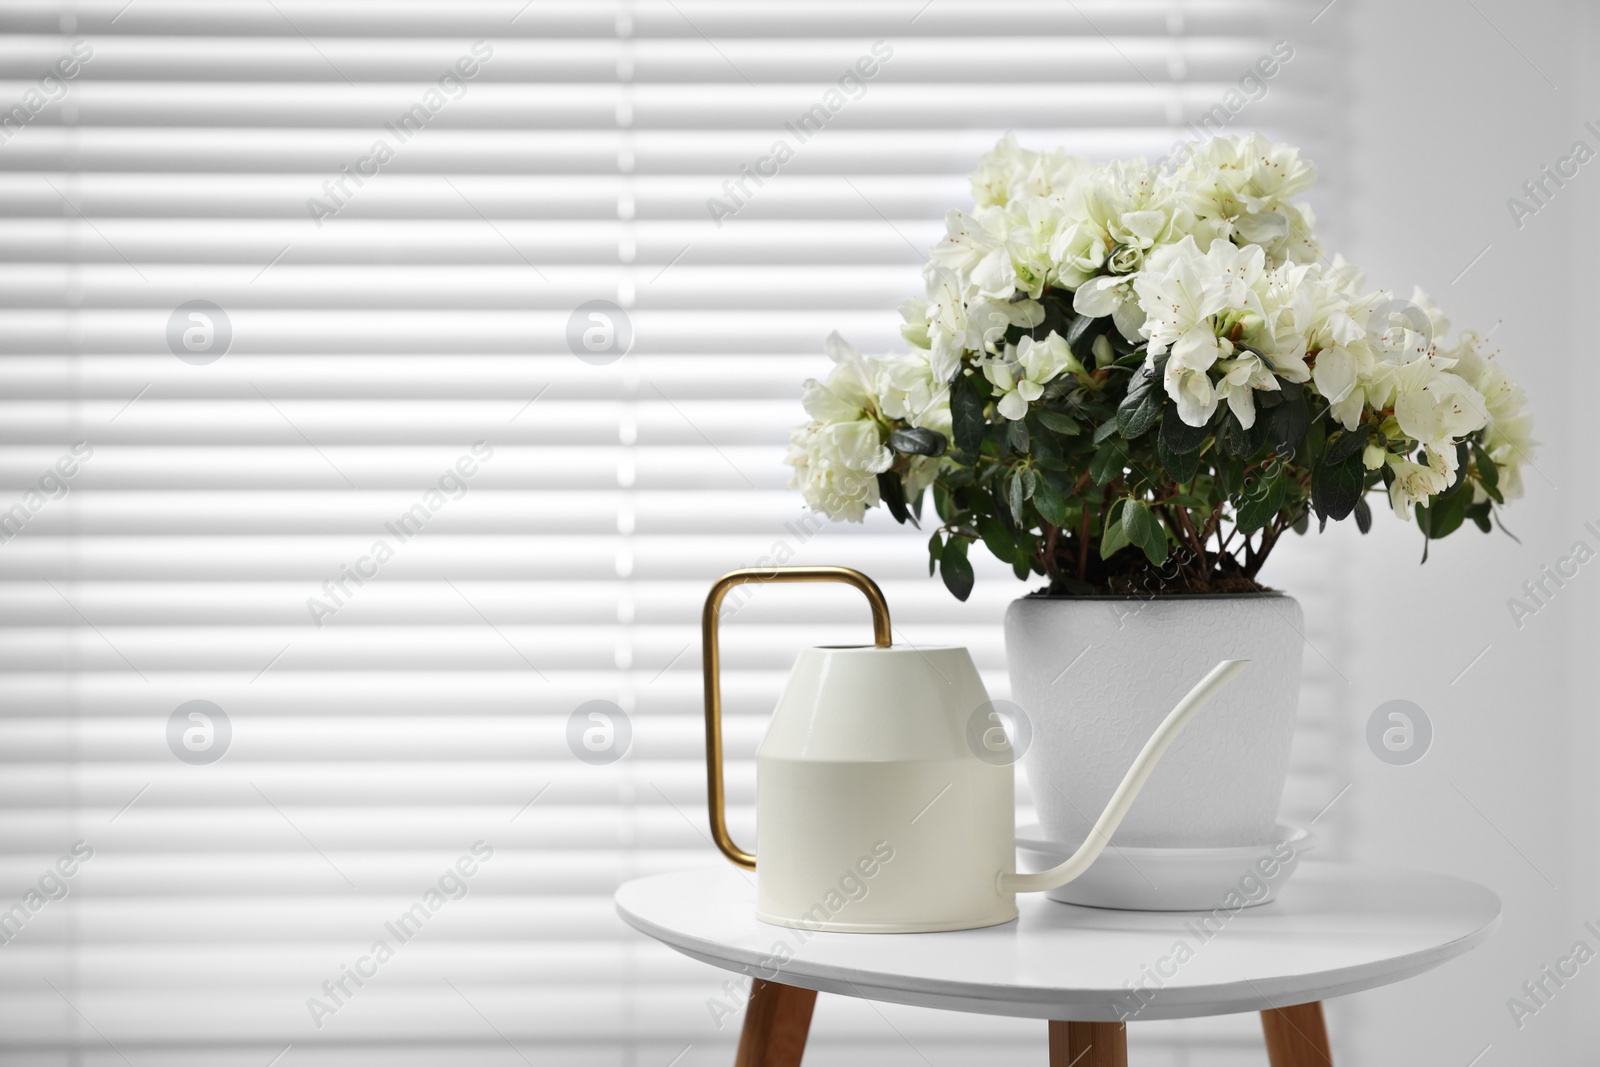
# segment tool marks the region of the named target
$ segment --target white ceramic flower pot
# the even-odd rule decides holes
[[[1226,594],[1211,596],[1121,597],[1028,597],[1013,602],[1006,615],[1006,647],[1013,699],[1031,719],[1032,741],[1023,757],[1043,831],[1049,839],[1070,847],[1082,841],[1146,739],[1194,680],[1222,658],[1250,659],[1252,665],[1187,727],[1171,748],[1113,837],[1115,844],[1145,847],[1224,847],[1262,844],[1272,838],[1288,770],[1301,674],[1303,615],[1296,600],[1281,594]]]

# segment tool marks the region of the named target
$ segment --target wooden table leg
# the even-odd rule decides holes
[[[1321,1002],[1310,1002],[1261,1012],[1270,1067],[1331,1067],[1332,1062]]]
[[[1051,1020],[1049,1024],[1049,1062],[1052,1067],[1127,1067],[1126,1028],[1124,1023],[1071,1022]]]
[[[752,984],[734,1067],[799,1067],[807,1038],[816,998],[816,991],[755,979]]]

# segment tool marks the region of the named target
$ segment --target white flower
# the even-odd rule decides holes
[[[930,264],[938,268],[942,274],[953,277],[957,288],[965,281],[975,287],[983,299],[1009,299],[1015,290],[1015,274],[1011,266],[1009,255],[1002,241],[981,222],[953,209],[946,216],[946,237],[930,250]]]
[[[852,462],[868,444],[863,427],[875,433],[875,429],[863,423],[829,424],[811,422],[796,427],[789,436],[789,449],[785,462],[795,469],[787,487],[800,490],[808,506],[836,521],[862,522],[867,509],[879,502],[876,473],[858,468]]]
[[[824,383],[811,378],[803,383],[802,402],[808,414],[815,420],[821,422],[851,421],[864,418],[866,410],[872,406],[874,389],[871,372],[861,354],[835,331],[825,340],[825,352],[835,365]]]
[[[1112,249],[1112,244],[1103,227],[1091,220],[1064,218],[1052,238],[1048,254],[1055,265],[1054,275],[1057,282],[1065,288],[1076,290],[1102,272]]]
[[[953,438],[952,416],[949,403],[949,383],[935,383],[925,358],[919,352],[906,355],[883,357],[874,360],[882,412],[889,417],[903,419],[910,425],[935,431],[944,436],[947,442]],[[903,478],[906,500],[913,500],[933,482],[944,465],[943,457],[909,456]]]
[[[1169,360],[1164,373],[1164,386],[1169,397],[1174,400],[1181,421],[1191,426],[1205,426],[1216,410],[1218,399],[1210,378],[1204,369],[1191,368]]]
[[[1494,414],[1495,405],[1491,404],[1491,421],[1483,447],[1498,469],[1498,490],[1506,501],[1521,497],[1524,491],[1522,469],[1537,453],[1537,443],[1532,436],[1532,414],[1521,409],[1523,395],[1520,387],[1511,384],[1509,391],[1516,398],[1506,406],[1516,412],[1502,417]],[[1479,490],[1474,496],[1485,495]]]
[[[1079,175],[1062,198],[1062,219],[1049,250],[1055,262],[1055,281],[1067,288],[1078,290],[1105,271],[1124,277],[1141,270],[1149,253],[1160,246],[1178,241],[1187,231],[1193,220],[1168,176],[1139,160],[1114,163]],[[1125,290],[1117,290],[1118,303],[1132,296]]]
[[[1415,360],[1397,369],[1394,374],[1396,393],[1393,406],[1395,418],[1402,432],[1434,452],[1445,453],[1448,470],[1453,474],[1456,468],[1455,442],[1486,425],[1488,414],[1483,397],[1464,379],[1444,368],[1455,361],[1434,357]]]
[[[866,509],[878,503],[876,475],[891,468],[894,455],[882,443],[880,427],[873,414],[876,403],[872,373],[859,353],[835,333],[826,340],[826,352],[836,365],[825,382],[805,381],[801,400],[811,420],[792,431],[785,462],[795,469],[788,487],[800,489],[808,505],[836,520],[862,521]]]
[[[901,314],[906,320],[901,332],[909,342],[929,351],[931,370],[936,380],[947,383],[954,377],[966,353],[994,352],[1007,330],[1014,326],[1030,329],[1044,322],[1044,308],[1036,301],[1024,298],[1005,301],[984,300],[971,291],[963,291],[949,272],[930,264],[925,270],[928,300],[912,299],[902,305]]]
[[[1246,137],[1218,136],[1196,148],[1175,174],[1176,183],[1186,191],[1189,206],[1198,220],[1194,231],[1203,247],[1218,238],[1261,246],[1274,266],[1286,261],[1310,262],[1320,258],[1320,249],[1310,236],[1313,220],[1305,208],[1288,201],[1309,189],[1316,179],[1316,169],[1293,146],[1269,142],[1258,133]]]
[[[935,310],[928,300],[916,296],[904,301],[898,310],[904,321],[899,330],[903,338],[913,345],[926,350],[933,346],[930,334],[931,318]]]
[[[1041,153],[1019,148],[1014,133],[1008,133],[987,153],[981,157],[971,177],[973,198],[979,207],[1006,206],[1010,201],[1028,196],[1049,197],[1066,188],[1077,175],[1093,166],[1087,159],[1056,149]]]
[[[1320,264],[1282,264],[1266,272],[1260,294],[1263,313],[1260,325],[1250,324],[1242,340],[1264,356],[1276,375],[1292,382],[1303,383],[1311,379],[1312,371],[1307,362],[1308,349],[1322,311],[1330,302],[1330,292],[1320,275]]]
[[[950,422],[949,405],[949,383],[936,379],[927,353],[918,351],[872,358],[873,382],[881,413],[888,418],[907,421],[912,426],[934,429],[947,434]]]
[[[1348,430],[1353,430],[1358,424],[1366,403],[1365,384],[1370,381],[1376,364],[1375,356],[1365,341],[1365,333],[1345,309],[1336,309],[1327,316],[1322,329],[1317,332],[1322,343],[1317,354],[1312,379],[1316,389],[1328,403],[1332,414]]]
[[[1464,332],[1450,355],[1458,359],[1454,370],[1473,386],[1482,397],[1488,414],[1483,446],[1498,470],[1498,489],[1504,499],[1509,500],[1523,496],[1522,466],[1531,461],[1537,450],[1537,444],[1532,437],[1532,416],[1526,409],[1526,398],[1522,389],[1514,383],[1494,359],[1480,354],[1476,334]],[[1475,499],[1485,499],[1487,494],[1475,488]]]
[[[1240,249],[1223,242],[1214,243],[1210,251],[1201,253],[1193,239],[1186,236],[1182,242],[1164,249],[1135,280],[1135,289],[1147,319],[1141,333],[1150,341],[1150,352],[1155,356],[1171,350],[1176,358],[1195,368],[1209,367],[1219,352],[1216,315],[1226,312],[1253,311],[1259,321],[1262,311],[1257,289],[1264,274],[1264,262],[1260,248]]]
[[[1394,473],[1394,479],[1389,489],[1391,504],[1396,515],[1408,522],[1411,518],[1411,505],[1419,503],[1427,507],[1431,497],[1447,489],[1452,479],[1447,472],[1434,466],[1435,456],[1430,451],[1428,467],[1398,456],[1390,455],[1387,460]]]
[[[969,350],[981,350],[985,342],[983,324],[970,313],[960,288],[948,271],[936,269],[931,263],[925,271],[928,299],[925,305],[925,333],[929,343],[930,357],[935,375],[943,381],[953,377],[960,365],[962,355]]]
[[[1138,302],[1134,286],[1137,275],[1102,275],[1091,279],[1078,288],[1074,294],[1073,307],[1076,313],[1093,318],[1111,316],[1114,324],[1125,339],[1136,342],[1140,338],[1146,315]]]
[[[1138,160],[1097,164],[1061,150],[1030,152],[1008,134],[981,158],[972,175],[974,209],[950,212],[924,273],[925,294],[901,306],[910,352],[866,360],[835,336],[828,341],[835,368],[824,381],[806,382],[803,399],[810,421],[792,434],[788,461],[809,503],[833,516],[857,520],[878,501],[877,475],[897,469],[910,498],[923,491],[950,461],[942,457],[896,456],[884,440],[893,424],[951,433],[950,389],[962,374],[981,372],[993,388],[995,419],[1022,420],[1035,403],[1081,387],[1097,394],[1112,381],[1113,337],[1096,337],[1092,371],[1081,366],[1061,335],[1005,341],[1040,327],[1069,292],[1076,315],[1111,321],[1124,340],[1147,349],[1146,368],[1164,362],[1164,389],[1185,424],[1205,427],[1226,402],[1231,420],[1252,428],[1261,414],[1256,395],[1302,384],[1315,419],[1325,410],[1349,432],[1379,431],[1361,450],[1366,471],[1388,467],[1391,503],[1405,517],[1457,481],[1463,439],[1481,441],[1474,492],[1484,499],[1482,474],[1493,461],[1503,496],[1522,493],[1522,469],[1534,449],[1524,395],[1467,334],[1447,345],[1448,320],[1420,289],[1407,301],[1367,290],[1361,274],[1337,256],[1329,265],[1314,236],[1312,211],[1295,200],[1315,182],[1316,169],[1293,148],[1256,135],[1214,137],[1169,171]]]
[[[1312,378],[1317,390],[1329,404],[1332,415],[1348,430],[1355,430],[1365,410],[1385,407],[1393,396],[1392,366],[1396,352],[1409,349],[1402,331],[1393,347],[1382,347],[1389,334],[1374,319],[1393,303],[1388,293],[1381,291],[1355,297],[1352,290],[1364,283],[1361,275],[1337,259],[1327,278],[1332,284],[1324,290],[1310,329],[1310,345],[1317,350]],[[1379,366],[1379,354],[1386,356],[1384,366]],[[1375,340],[1380,342],[1380,349],[1372,347]]]
[[[1207,373],[1218,360],[1234,356],[1235,346],[1226,334],[1232,326],[1263,322],[1259,291],[1265,275],[1263,254],[1258,247],[1239,249],[1226,242],[1216,242],[1202,255],[1191,236],[1162,250],[1133,283],[1146,319],[1141,331],[1148,340],[1151,359],[1166,352],[1165,390],[1178,406],[1180,418],[1192,427],[1208,423],[1219,399]],[[1253,366],[1244,375],[1245,381],[1260,381]]]
[[[1085,157],[1071,153],[1059,147],[1035,154],[1027,167],[1020,175],[1012,190],[1013,197],[1030,196],[1049,198],[1060,195],[1077,177],[1094,168],[1094,163]]]
[[[1056,262],[1051,250],[1064,217],[1061,202],[1040,197],[1027,197],[1013,201],[1007,209],[993,208],[985,221],[986,227],[1003,236],[1006,264],[1004,269],[987,261],[972,273],[972,283],[983,297],[996,300],[1009,298],[1014,290],[1021,290],[1036,300],[1047,287],[1056,281]]]
[[[1278,391],[1281,386],[1266,363],[1254,353],[1246,351],[1236,358],[1220,361],[1216,366],[1224,372],[1213,386],[1213,393],[1216,401],[1226,400],[1241,426],[1248,430],[1254,425],[1256,413],[1253,395],[1255,390]]]
[[[1007,345],[1001,356],[985,359],[980,362],[984,375],[994,386],[1000,398],[997,405],[998,412],[1009,420],[1016,421],[1024,418],[1031,403],[1043,395],[1044,387],[1065,371],[1082,372],[1082,367],[1063,338],[1052,331],[1045,340],[1037,342],[1030,337],[1023,337],[1015,347]]]
[[[1014,133],[1008,132],[990,151],[981,156],[971,176],[971,189],[974,200],[979,207],[994,205],[1004,206],[1009,200],[1011,188],[1031,166],[1037,154],[1019,147]]]

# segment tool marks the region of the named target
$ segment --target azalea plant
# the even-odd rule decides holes
[[[826,345],[835,367],[825,380],[804,383],[806,422],[792,431],[787,461],[809,506],[836,520],[858,521],[880,503],[901,523],[921,523],[929,494],[938,523],[928,542],[930,562],[956,597],[966,598],[974,583],[968,550],[979,542],[1023,579],[1038,574],[1057,594],[1254,591],[1262,565],[1285,533],[1352,517],[1364,534],[1373,520],[1366,495],[1382,489],[1399,518],[1416,521],[1426,540],[1445,537],[1469,522],[1488,532],[1504,502],[1522,494],[1522,468],[1534,453],[1524,395],[1471,331],[1450,336],[1444,315],[1418,290],[1409,301],[1366,287],[1361,273],[1316,242],[1311,210],[1295,199],[1313,185],[1316,171],[1294,148],[1252,134],[1195,144],[1175,166],[1135,160],[1099,164],[1061,151],[1029,152],[1008,136],[982,158],[971,180],[975,210],[953,211],[924,271],[927,294],[902,306],[907,352],[865,358],[835,333]]]

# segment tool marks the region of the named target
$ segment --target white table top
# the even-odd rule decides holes
[[[1020,917],[1015,923],[971,931],[889,935],[814,933],[766,924],[754,918],[754,875],[727,866],[652,875],[625,883],[616,893],[617,911],[629,925],[691,957],[725,969],[795,986],[868,999],[996,1015],[1080,1021],[1156,1020],[1260,1010],[1320,1000],[1401,981],[1465,953],[1486,940],[1499,925],[1501,901],[1485,887],[1453,877],[1398,869],[1305,862],[1273,903],[1234,912],[1166,913],[1103,910],[1056,903],[1038,894],[1019,895]],[[1142,996],[1129,991],[1131,983],[1150,991]],[[1211,913],[1210,934],[1198,922]]]

